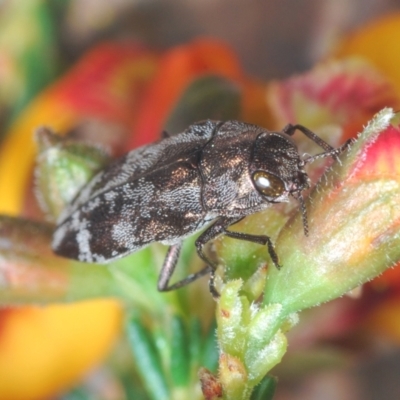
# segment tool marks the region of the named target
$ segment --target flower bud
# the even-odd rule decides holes
[[[265,304],[278,303],[282,305],[285,313],[290,313],[314,306],[337,297],[373,278],[400,260],[400,237],[399,233],[400,217],[400,128],[391,109],[384,109],[376,115],[351,147],[345,151],[321,179],[307,200],[309,231],[308,237],[303,235],[301,213],[297,212],[288,222],[277,239],[276,247],[282,266],[280,272],[271,267],[267,280],[264,300]]]
[[[104,150],[98,147],[62,138],[53,133],[50,129],[42,127],[37,132],[36,138],[38,143],[39,151],[35,173],[36,175],[36,194],[40,205],[50,221],[55,221],[60,213],[69,202],[71,202],[78,192],[92,177],[95,173],[109,161],[109,157]]]
[[[221,352],[219,363],[219,375],[220,381],[224,388],[224,393],[228,399],[234,399],[249,393],[264,377],[270,369],[280,361],[286,351],[287,341],[281,327],[291,327],[296,321],[282,314],[282,306],[278,304],[272,304],[262,307],[254,303],[250,303],[246,297],[241,295],[242,285],[242,280],[232,280],[223,286],[218,303],[217,314],[218,325],[217,334]]]

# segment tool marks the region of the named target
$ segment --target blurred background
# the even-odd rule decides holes
[[[161,51],[200,36],[218,38],[226,42],[234,51],[247,74],[264,81],[283,78],[306,71],[329,54],[343,35],[377,18],[400,10],[400,0],[210,0],[0,0],[0,137],[6,137],[9,128],[33,98],[65,72],[90,49],[100,42],[112,40],[120,41],[135,40],[148,48]],[[356,400],[400,399],[400,351],[397,346],[383,340],[375,342],[374,353],[357,355],[357,361],[348,358],[345,365],[338,359],[339,368],[331,367],[318,373],[313,370],[311,374],[299,371],[294,360],[287,373],[278,370],[277,375],[281,377],[276,396],[277,400],[301,399]],[[294,333],[292,339],[295,346],[305,340]],[[335,355],[328,353],[326,362],[335,366]],[[352,349],[357,348],[358,343],[351,343]]]
[[[399,1],[393,0],[320,1],[316,0],[285,0],[281,1],[255,0],[246,1],[236,0],[167,0],[161,1],[151,0],[125,1],[85,0],[72,2],[62,30],[64,41],[71,55],[102,38],[116,38],[133,37],[156,48],[165,48],[187,41],[196,36],[205,35],[219,38],[229,43],[239,57],[246,71],[263,79],[281,78],[307,69],[328,52],[343,33],[381,15],[389,13],[400,7]]]
[[[12,108],[15,114],[38,91],[62,72],[97,42],[104,40],[136,40],[158,50],[182,43],[200,35],[220,38],[231,46],[248,74],[264,79],[282,78],[308,69],[335,47],[336,41],[345,33],[371,20],[399,9],[399,0],[327,0],[322,2],[317,0],[284,0],[280,1],[260,0],[111,0],[27,0],[22,3],[14,0],[1,0],[0,5],[0,115],[5,124],[10,119],[6,109]],[[28,72],[35,75],[35,79],[23,81],[24,74]],[[12,64],[18,59],[22,62],[17,66]]]

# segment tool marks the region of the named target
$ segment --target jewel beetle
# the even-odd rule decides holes
[[[158,290],[165,291],[178,288],[210,272],[210,291],[217,296],[214,286],[214,272],[217,266],[204,252],[205,244],[222,234],[238,239],[266,245],[273,262],[279,269],[279,260],[269,236],[248,234],[227,230],[248,215],[264,210],[276,203],[287,202],[291,195],[300,201],[305,234],[307,234],[307,220],[302,191],[309,187],[310,181],[304,169],[306,164],[322,157],[339,155],[349,143],[335,149],[302,125],[287,125],[281,132],[270,131],[255,125],[237,121],[216,121],[206,120],[191,125],[183,133],[166,137],[155,143],[133,150],[117,160],[96,175],[81,191],[60,217],[53,238],[53,250],[58,255],[86,262],[105,264],[143,248],[154,242],[161,242],[169,247],[158,281]],[[205,268],[172,285],[169,282],[177,262],[183,241],[186,237],[204,229],[195,243],[198,254],[205,262]],[[319,154],[302,158],[291,137],[297,129],[325,150]]]

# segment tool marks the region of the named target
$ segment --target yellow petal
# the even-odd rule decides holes
[[[342,57],[357,55],[365,58],[368,60],[383,73],[385,77],[391,80],[397,91],[400,95],[400,54],[399,50],[400,27],[400,13],[394,13],[384,17],[362,27],[358,30],[344,38],[334,53],[335,56]]]
[[[25,400],[43,399],[66,388],[79,378],[87,371],[101,361],[112,345],[119,330],[121,319],[121,304],[115,300],[97,300],[68,305],[53,305],[41,308],[37,307],[25,307],[18,309],[3,310],[0,314],[0,399]]]

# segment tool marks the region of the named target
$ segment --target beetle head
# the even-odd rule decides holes
[[[287,201],[289,194],[299,200],[302,215],[304,231],[305,235],[308,236],[308,230],[307,213],[302,193],[302,191],[310,186],[310,180],[304,169],[305,162],[300,157],[296,146],[289,136],[277,132],[262,132],[257,138],[254,144],[251,167],[251,176],[252,182],[257,191],[269,202],[282,202]]]
[[[309,187],[309,180],[308,176],[304,170],[304,162],[300,157],[296,146],[290,137],[277,132],[262,132],[256,139],[253,150],[251,168],[251,178],[254,186],[259,193],[269,202],[279,202],[286,201],[289,195],[299,198],[302,191]]]

